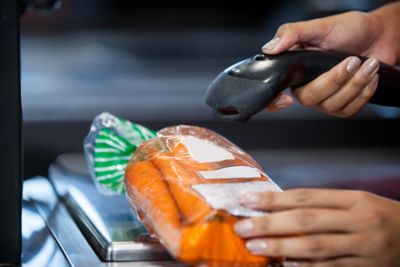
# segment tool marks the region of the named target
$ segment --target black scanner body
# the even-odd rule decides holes
[[[332,68],[346,58],[350,56],[349,54],[327,51],[288,51],[278,55],[270,55],[260,54],[247,59],[233,65],[222,72],[209,86],[206,96],[206,103],[213,109],[214,115],[218,118],[231,121],[246,121],[269,105],[279,93],[289,87],[294,88],[305,84]],[[393,67],[380,62],[378,87],[370,102],[381,105],[394,106],[400,106],[400,71]],[[360,57],[363,62],[368,58]]]

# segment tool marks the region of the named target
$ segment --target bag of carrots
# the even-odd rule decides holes
[[[142,221],[153,233],[157,235],[173,256],[182,261],[191,264],[205,263],[209,265],[240,266],[265,266],[269,263],[267,258],[250,254],[246,249],[244,242],[233,232],[233,224],[242,217],[259,216],[261,212],[247,209],[240,205],[239,198],[242,193],[251,191],[280,190],[262,170],[260,166],[247,154],[229,141],[212,131],[199,127],[183,125],[165,128],[157,133],[157,138],[143,142],[137,149],[126,169],[125,174],[126,191],[133,206]]]
[[[125,169],[125,188],[128,198],[138,216],[150,233],[154,234],[174,257],[183,262],[193,265],[220,266],[266,266],[279,263],[279,259],[269,259],[265,257],[252,255],[245,247],[245,242],[234,233],[233,226],[240,218],[264,215],[263,212],[248,209],[240,205],[239,199],[242,193],[258,191],[282,191],[265,173],[255,160],[231,142],[214,132],[204,128],[193,126],[180,125],[166,128],[159,131],[152,137],[140,141]],[[112,187],[119,188],[122,186],[115,186],[115,180]]]

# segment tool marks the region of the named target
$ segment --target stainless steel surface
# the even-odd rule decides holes
[[[63,204],[59,199],[47,178],[37,178],[27,182],[29,186],[26,190],[25,195],[31,200],[48,227],[54,238],[65,254],[66,259],[73,265],[82,266],[83,262],[87,266],[94,266],[101,262],[81,233],[74,222]]]
[[[105,262],[100,259],[90,245],[67,210],[64,204],[58,197],[48,179],[43,177],[36,177],[24,182],[24,190],[23,225],[22,233],[24,238],[23,247],[23,266],[32,266],[36,267],[47,266],[56,267],[71,266],[84,267],[88,266],[109,267],[162,266],[184,266],[173,261],[156,261],[152,260],[148,261],[120,262]]]
[[[52,266],[62,267],[70,266],[62,251],[46,225],[46,223],[40,215],[33,202],[29,200],[23,200],[22,219],[22,241],[23,245],[22,250],[22,265],[25,267]],[[29,190],[26,185],[23,190]]]
[[[85,172],[86,166],[81,163],[85,161],[81,155],[78,159],[65,156],[60,156],[50,168],[49,173],[50,180],[58,193],[64,201],[70,213],[76,222],[86,238],[95,250],[101,259],[105,261],[129,261],[152,260],[171,260],[171,257],[161,245],[149,236],[143,225],[139,221],[129,205],[125,195],[104,195],[99,192],[91,179]]]

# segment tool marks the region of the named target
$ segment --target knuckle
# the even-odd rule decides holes
[[[271,247],[271,251],[273,255],[283,255],[283,251],[282,242],[278,239],[275,241],[274,241]]]
[[[361,201],[369,205],[370,207],[371,205],[374,200],[375,199],[373,194],[369,192],[365,191],[358,191],[358,193],[360,201]]]
[[[315,236],[316,237],[311,237],[309,238],[305,247],[306,248],[306,252],[311,255],[323,255],[327,250],[328,249],[326,243],[322,238]]]
[[[309,107],[314,106],[317,102],[315,98],[312,93],[309,92],[312,91],[308,88],[304,88],[303,90],[299,90],[296,95],[300,103],[304,106]]]
[[[353,191],[351,191],[351,192],[356,199],[360,201],[365,201],[363,200],[369,201],[370,195],[368,194],[371,194],[365,191],[355,190]]]
[[[286,23],[282,24],[278,29],[279,34],[280,33],[289,32],[293,29],[293,24],[291,23]]]
[[[368,81],[365,77],[363,77],[360,75],[356,76],[355,76],[352,81],[352,85],[354,89],[355,90],[359,90],[357,89],[363,88],[367,85]]]
[[[254,232],[257,234],[264,234],[268,232],[269,226],[270,224],[267,216],[262,216],[264,217],[260,217],[254,220],[253,221],[255,227]]]
[[[302,227],[309,227],[312,222],[313,222],[315,218],[315,214],[313,211],[304,209],[300,209],[295,212],[294,217],[297,224]]]
[[[300,204],[309,202],[312,196],[312,192],[308,189],[296,189],[295,192],[295,201]]]
[[[360,20],[360,22],[368,23],[368,19],[365,12],[359,11],[353,11],[349,12],[354,19],[355,20]]]
[[[268,207],[272,207],[276,205],[276,201],[275,194],[268,192],[266,192],[261,195],[261,200],[260,202],[261,206]]]
[[[284,35],[288,36],[289,38],[294,40],[296,43],[298,39],[299,41],[299,34],[297,30],[298,28],[298,24],[300,23],[285,23],[278,28],[277,34],[281,36]]]
[[[332,113],[337,112],[340,108],[339,104],[334,101],[323,101],[325,102],[321,103],[321,107],[325,112]]]
[[[378,210],[368,210],[370,211],[365,211],[365,218],[369,223],[369,224],[373,226],[373,227],[380,228],[386,225],[387,222],[386,217],[384,213]]]
[[[347,80],[347,76],[345,72],[341,70],[335,69],[333,69],[331,78],[333,83],[339,86],[342,86]]]

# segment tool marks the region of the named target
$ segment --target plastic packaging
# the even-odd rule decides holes
[[[156,137],[156,132],[146,128],[138,124],[117,117],[108,113],[102,113],[95,118],[91,126],[90,131],[84,141],[84,146],[85,154],[90,172],[94,180],[100,191],[105,194],[120,194],[125,192],[124,175],[126,166],[137,147],[144,141]]]
[[[212,131],[199,127],[183,125],[165,128],[157,133],[157,138],[142,142],[135,152],[126,169],[125,176],[125,184],[128,197],[139,217],[147,228],[158,237],[173,256],[181,261],[194,265],[205,264],[209,266],[266,266],[276,260],[250,254],[246,249],[244,241],[236,235],[233,229],[233,224],[243,217],[248,217],[264,215],[265,213],[248,209],[240,205],[239,200],[241,194],[246,192],[263,191],[282,191],[279,187],[265,174],[255,160],[228,140]]]

